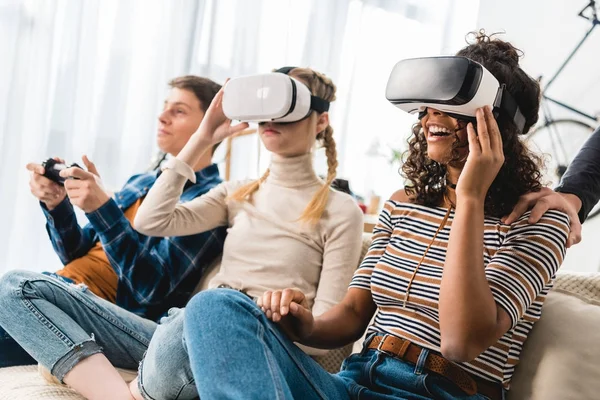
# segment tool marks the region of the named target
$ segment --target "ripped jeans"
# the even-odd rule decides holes
[[[28,353],[62,382],[66,374],[82,360],[96,353],[103,353],[116,368],[136,369],[146,350],[157,325],[155,322],[136,315],[91,293],[85,286],[71,284],[54,277],[28,271],[11,271],[0,277],[0,326]]]

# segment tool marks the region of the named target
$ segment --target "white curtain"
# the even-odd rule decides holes
[[[349,179],[352,189],[364,195],[371,191],[386,197],[402,184],[394,166],[388,163],[389,147],[402,148],[413,120],[387,103],[383,97],[387,76],[394,63],[405,57],[451,53],[463,46],[465,33],[475,28],[479,0],[84,0],[0,0],[0,261],[0,273],[9,269],[53,270],[60,266],[45,233],[43,215],[29,190],[26,163],[57,155],[76,163],[84,153],[95,162],[107,187],[119,188],[130,175],[146,170],[155,151],[156,117],[161,109],[169,78],[190,73],[209,77],[220,83],[231,76],[268,71],[284,65],[310,66],[331,76],[338,86],[338,98],[331,111],[340,162],[339,175]],[[254,136],[239,139],[234,145],[234,178],[253,177],[265,169],[269,159]],[[318,172],[325,173],[324,156],[317,155]]]

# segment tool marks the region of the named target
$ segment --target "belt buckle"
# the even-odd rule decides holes
[[[411,343],[411,342],[405,339],[399,338],[393,335],[389,334],[385,334],[380,342],[377,347],[377,350],[387,355],[401,360],[405,360],[405,357]],[[396,352],[396,348],[392,351],[387,351],[382,348],[383,344],[388,337],[390,337],[394,340],[398,340],[400,343],[400,347]],[[392,348],[394,345],[392,343]]]
[[[389,335],[390,334],[385,334],[382,338],[380,342],[377,347],[377,351],[378,351],[387,355],[396,357],[395,356],[394,354],[388,351],[382,349],[382,345],[383,345],[386,339]]]

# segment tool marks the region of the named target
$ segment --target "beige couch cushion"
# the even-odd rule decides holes
[[[0,369],[0,400],[45,400],[58,399],[85,400],[85,398],[73,390],[64,385],[58,384],[58,381],[53,377],[48,375],[47,371],[42,369],[38,370],[38,366],[31,365],[29,366],[24,366],[5,368]],[[128,371],[118,369],[121,376],[128,382],[135,378],[136,374]],[[56,383],[49,383],[53,381]]]
[[[514,376],[508,400],[575,400],[600,399],[600,274],[588,275],[562,274],[557,278],[554,290],[549,293],[545,302],[541,318],[535,325],[526,342]]]
[[[85,400],[83,397],[65,386],[52,384],[49,384],[38,372],[37,366],[24,366],[22,367],[1,368],[0,373],[0,400],[18,400],[33,399],[37,400],[58,399]]]

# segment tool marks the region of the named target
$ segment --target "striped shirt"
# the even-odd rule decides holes
[[[409,280],[445,215],[448,209],[399,202],[388,200],[373,231],[373,241],[360,267],[355,273],[350,286],[371,291],[378,310],[369,332],[387,333],[409,340],[426,348],[440,352],[439,295],[443,269],[454,210],[450,212],[446,226],[441,229],[418,270],[410,288],[407,304],[403,307]],[[483,378],[501,383],[508,388],[523,345],[534,323],[540,318],[542,305],[564,256],[569,229],[569,220],[565,214],[549,210],[537,224],[527,224],[528,212],[510,227],[496,218],[486,217],[484,221],[484,268],[495,302],[506,310],[512,322],[510,330],[496,343],[472,361],[458,364],[469,372]]]

